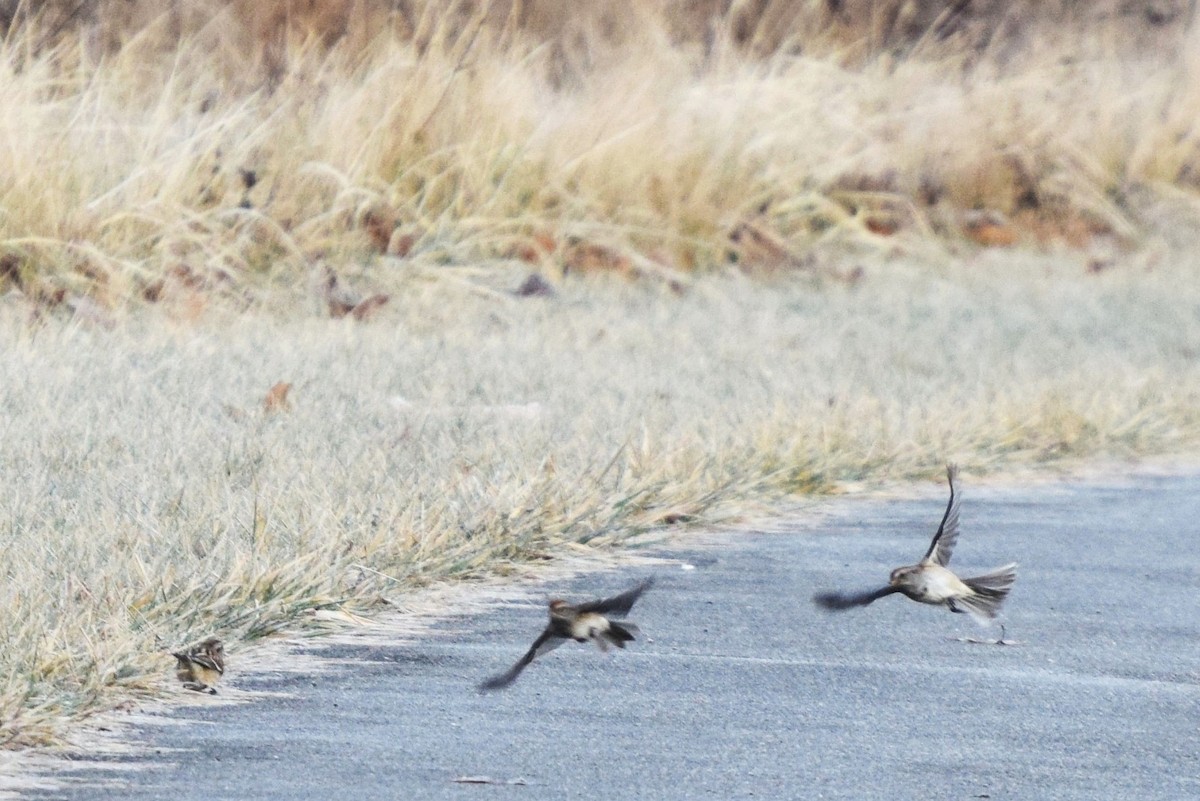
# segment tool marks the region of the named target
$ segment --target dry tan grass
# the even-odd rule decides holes
[[[1047,31],[1025,17],[948,19],[924,3],[590,3],[588,16],[560,14],[563,3],[194,2],[44,3],[33,21],[0,4],[9,35],[0,48],[0,293],[0,372],[4,430],[4,582],[0,587],[0,743],[46,743],[86,712],[153,689],[170,661],[162,651],[215,631],[235,644],[311,618],[317,609],[368,610],[389,594],[428,580],[497,571],[575,541],[603,547],[649,527],[735,513],[747,504],[857,480],[931,475],[947,457],[976,470],[1080,455],[1173,452],[1196,447],[1200,306],[1188,254],[1195,238],[1200,32],[1182,17],[1137,26],[1096,17]],[[531,272],[540,275],[523,299],[508,292]],[[1045,250],[1041,257],[1004,250],[1021,243]]]
[[[1038,247],[1135,248],[1151,236],[1195,227],[1200,107],[1200,30],[1179,13],[1159,25],[1134,16],[1038,27],[1034,3],[1004,15],[986,3],[977,17],[954,22],[923,4],[735,3],[720,17],[705,12],[722,4],[665,2],[588,4],[589,15],[563,14],[561,3],[377,2],[214,3],[197,0],[170,5],[83,3],[85,26],[17,25],[0,51],[0,82],[7,108],[1,128],[0,280],[47,308],[86,293],[103,309],[184,296],[188,315],[216,295],[253,305],[262,286],[305,287],[319,264],[356,268],[388,254],[412,265],[463,265],[490,259],[528,264],[548,274],[603,269],[630,275],[722,269],[779,270],[845,254],[1027,244]]]

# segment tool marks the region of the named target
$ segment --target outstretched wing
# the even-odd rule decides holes
[[[815,594],[812,600],[819,606],[830,611],[842,611],[853,608],[868,605],[879,599],[901,591],[899,587],[887,586],[880,589],[859,593],[826,592]]]
[[[651,577],[643,581],[632,589],[611,598],[584,603],[577,607],[579,613],[595,613],[622,616],[629,614],[633,606],[642,594],[653,585],[655,578]]]
[[[922,561],[931,561],[941,566],[947,566],[951,558],[959,533],[959,497],[954,486],[958,471],[957,465],[949,464],[947,468],[947,475],[950,488],[950,498],[943,518]]]
[[[189,651],[187,652],[172,652],[172,656],[176,658],[180,667],[184,667],[188,665],[194,665],[223,674],[223,665],[219,663],[207,654],[197,652]]]
[[[479,690],[483,692],[493,690],[502,689],[510,685],[535,658],[556,648],[564,642],[563,638],[554,635],[551,629],[547,628],[535,641],[528,651],[507,672],[488,679],[479,685]]]
[[[191,654],[190,661],[202,667],[216,672],[220,674],[224,673],[223,663],[208,654],[200,653],[202,654]]]

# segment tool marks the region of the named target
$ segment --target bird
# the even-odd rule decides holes
[[[488,679],[479,685],[480,692],[507,688],[535,658],[556,648],[571,638],[580,643],[591,641],[604,653],[612,646],[623,649],[632,640],[639,627],[628,621],[610,619],[610,615],[625,617],[640,597],[654,582],[652,576],[625,592],[610,598],[572,605],[561,599],[549,601],[549,623],[530,648],[508,671]]]
[[[176,674],[185,689],[215,695],[217,691],[215,686],[225,671],[224,650],[223,642],[215,637],[210,637],[195,645],[182,651],[172,652],[177,661]]]
[[[923,559],[915,565],[899,567],[891,572],[888,584],[881,588],[859,593],[821,592],[813,596],[814,603],[827,610],[841,611],[870,604],[881,598],[898,593],[920,603],[943,606],[955,613],[966,613],[985,626],[994,620],[1016,580],[1017,563],[1011,563],[972,578],[961,578],[947,567],[959,535],[959,511],[960,497],[954,488],[958,470],[955,464],[947,464],[950,497],[941,522]],[[1005,638],[1005,627],[1001,624],[1001,636],[997,644],[1011,644]]]

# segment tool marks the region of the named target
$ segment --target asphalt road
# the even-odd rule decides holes
[[[232,681],[281,695],[241,706],[193,706],[173,713],[174,724],[142,728],[152,769],[123,770],[125,757],[60,775],[70,786],[35,796],[74,799],[496,799],[977,799],[1195,799],[1200,793],[1200,475],[974,491],[965,477],[962,531],[952,566],[967,574],[1015,559],[1022,567],[1004,616],[1015,647],[964,644],[955,637],[986,635],[967,618],[891,596],[867,608],[833,615],[812,606],[814,590],[866,588],[885,580],[891,568],[921,557],[946,500],[934,486],[910,502],[838,501],[832,516],[800,532],[736,534],[723,545],[670,554],[684,563],[598,574],[545,588],[572,598],[611,593],[654,571],[660,580],[633,611],[645,638],[609,658],[572,642],[534,663],[509,691],[479,696],[473,685],[515,661],[542,628],[545,609],[524,603],[445,623],[441,635],[394,647],[336,646],[336,655],[354,661],[318,676],[266,675]],[[462,777],[488,777],[491,784],[456,783]]]

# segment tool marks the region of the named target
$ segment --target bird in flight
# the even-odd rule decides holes
[[[556,648],[570,638],[578,642],[593,641],[602,652],[607,652],[610,645],[625,649],[626,642],[633,641],[637,626],[630,622],[613,618],[609,616],[625,617],[640,597],[653,583],[654,578],[648,578],[629,590],[610,598],[572,605],[561,599],[549,601],[549,623],[525,654],[506,672],[490,678],[479,685],[480,692],[502,689],[510,685],[535,658]]]
[[[225,668],[224,655],[224,647],[221,641],[215,637],[209,637],[198,644],[182,651],[171,653],[177,660],[176,675],[186,689],[213,695],[217,693],[215,686],[223,674]]]
[[[1016,579],[1016,564],[1012,563],[972,578],[961,578],[947,568],[959,534],[959,496],[955,490],[957,467],[951,463],[947,468],[950,496],[943,518],[923,559],[915,565],[900,567],[892,571],[888,585],[878,589],[859,593],[824,592],[816,594],[812,600],[826,610],[837,611],[868,605],[881,598],[898,593],[920,603],[943,606],[956,613],[966,613],[985,626],[995,618]],[[1010,644],[1004,637],[1004,627],[1001,623],[1001,636],[997,643]]]

